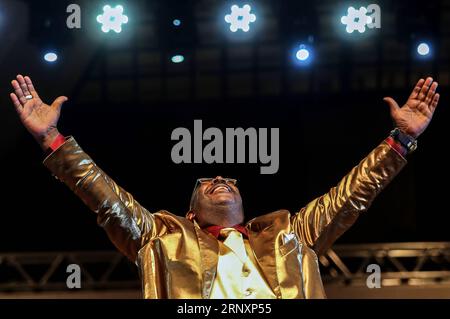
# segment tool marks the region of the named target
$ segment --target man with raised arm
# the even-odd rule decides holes
[[[149,212],[99,168],[87,154],[82,150],[73,137],[64,137],[59,132],[57,126],[62,104],[66,101],[67,97],[59,97],[50,105],[45,104],[40,98],[30,78],[19,75],[12,82],[14,92],[10,96],[23,124],[47,154],[44,163],[51,173],[68,186],[97,216],[98,224],[105,229],[109,237],[118,249],[138,266],[141,274],[144,298],[324,298],[325,294],[320,276],[317,256],[325,252],[356,220],[361,213],[367,210],[376,196],[397,174],[406,165],[406,155],[417,148],[416,140],[429,124],[437,106],[440,94],[436,93],[438,84],[431,78],[419,80],[405,104],[401,107],[390,97],[383,99],[388,103],[396,128],[334,187],[327,193],[313,200],[294,214],[281,210],[255,218],[245,223],[241,197],[235,179],[220,177],[198,179],[192,195],[188,214],[184,217],[172,214],[167,211]]]

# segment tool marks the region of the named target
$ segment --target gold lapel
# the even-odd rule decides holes
[[[254,219],[247,224],[247,227],[249,231],[249,238],[250,244],[255,254],[256,258],[269,285],[275,294],[279,297],[281,296],[279,280],[278,281],[276,262],[276,255],[275,250],[277,246],[276,241],[281,229],[283,229],[283,219],[284,215],[289,216],[285,211],[278,211]]]
[[[202,286],[202,299],[209,299],[211,291],[214,281],[217,269],[219,250],[219,246],[216,238],[202,230],[194,220],[194,228],[196,232],[200,250],[201,263],[202,271],[202,277],[203,281]]]

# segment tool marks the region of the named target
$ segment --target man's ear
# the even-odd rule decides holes
[[[189,221],[193,222],[195,218],[195,214],[191,209],[186,215],[186,219],[191,220]]]

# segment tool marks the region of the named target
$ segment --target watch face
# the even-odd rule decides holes
[[[391,136],[408,150],[408,153],[413,152],[417,147],[417,141],[412,137],[402,132],[399,128],[395,128],[395,129],[391,131]]]

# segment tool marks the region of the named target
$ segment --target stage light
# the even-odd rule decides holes
[[[47,52],[44,56],[44,60],[51,63],[55,62],[58,58],[57,54],[53,52]]]
[[[309,52],[305,47],[299,46],[301,47],[296,53],[296,58],[300,61],[306,61],[309,57]]]
[[[362,7],[358,10],[350,6],[347,11],[347,15],[341,17],[341,23],[346,25],[346,33],[353,33],[356,29],[360,33],[364,33],[367,25],[373,22],[371,17],[366,15],[368,11],[366,7]]]
[[[310,64],[313,57],[313,48],[308,44],[301,43],[300,45],[297,45],[293,51],[292,56],[293,63],[298,66],[305,66]]]
[[[114,8],[106,4],[103,8],[103,14],[97,16],[97,22],[102,25],[101,30],[106,33],[112,30],[119,34],[122,30],[122,24],[126,24],[128,21],[128,17],[123,14],[124,9],[122,5],[118,5]]]
[[[173,21],[173,25],[177,27],[181,25],[181,21],[178,19],[174,19]]]
[[[417,52],[419,55],[424,57],[429,55],[430,53],[430,47],[427,43],[423,42],[417,46]]]
[[[247,4],[242,7],[235,5],[231,6],[231,13],[226,15],[225,16],[225,21],[230,24],[229,30],[236,33],[239,29],[247,33],[250,29],[250,23],[251,23],[256,21],[256,15],[251,13],[251,6]]]
[[[174,55],[173,57],[172,55],[171,61],[174,63],[180,63],[184,61],[184,56],[182,55]]]

